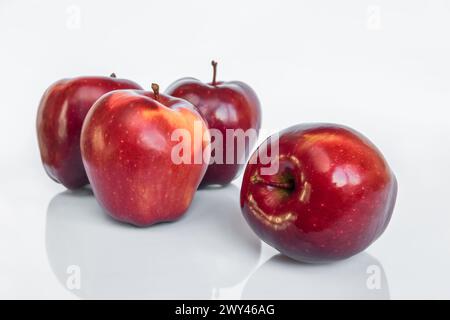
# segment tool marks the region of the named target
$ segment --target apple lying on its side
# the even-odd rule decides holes
[[[82,124],[87,113],[96,100],[106,93],[117,89],[143,89],[137,84],[128,80],[116,78],[115,73],[108,77],[81,77],[60,80],[50,86],[44,94],[40,102],[37,117],[37,133],[42,163],[49,177],[69,189],[79,188],[89,183],[82,163],[80,151],[80,136]]]
[[[115,219],[139,226],[146,226],[159,222],[176,220],[186,211],[207,168],[210,154],[210,139],[206,123],[192,105],[187,101],[165,95],[159,94],[157,85],[152,85],[154,92],[139,90],[119,90],[106,94],[97,101],[89,112],[83,125],[81,136],[81,153],[86,172],[97,200],[104,209]],[[174,132],[184,132],[186,135],[174,135]],[[178,150],[181,143],[184,148]]]
[[[339,125],[325,124],[305,124],[291,127],[272,137],[271,143],[264,144],[253,154],[245,171],[241,192],[241,206],[243,214],[250,226],[260,238],[286,255],[297,260],[307,262],[324,262],[347,258],[365,249],[383,233],[389,222],[394,208],[397,191],[396,178],[378,149],[366,138],[354,130]],[[278,144],[279,153],[271,156],[272,162],[264,164],[260,160],[263,155],[270,155]],[[263,168],[268,172],[272,169],[276,173],[264,175]]]
[[[260,104],[255,92],[245,83],[238,81],[225,82],[216,80],[216,73],[217,63],[212,60],[213,70],[213,79],[211,83],[205,83],[193,78],[184,78],[175,82],[166,90],[166,94],[184,99],[192,103],[198,110],[207,123],[210,129],[214,129],[221,136],[221,140],[216,140],[216,135],[212,134],[213,154],[213,163],[210,164],[201,184],[204,186],[209,185],[226,185],[236,178],[246,161],[247,154],[253,147],[257,140],[261,123],[261,111]],[[238,136],[227,138],[227,129],[234,131]],[[246,138],[238,129],[248,134]],[[244,147],[238,147],[241,142]]]

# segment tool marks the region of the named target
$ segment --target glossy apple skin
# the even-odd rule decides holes
[[[184,99],[190,102],[195,106],[207,123],[209,128],[219,130],[224,138],[222,153],[225,157],[227,147],[228,149],[233,145],[225,143],[226,129],[241,129],[245,131],[253,128],[258,135],[261,124],[261,109],[259,101],[256,94],[251,87],[244,83],[237,81],[209,83],[205,83],[193,78],[184,78],[175,82],[166,90],[166,94]],[[234,163],[227,163],[226,159],[221,163],[211,163],[201,183],[202,186],[213,185],[224,185],[228,184],[238,176],[247,159],[246,152],[239,152],[236,143],[237,139],[234,139]],[[250,141],[246,140],[246,150],[250,151],[255,146]]]
[[[347,258],[365,249],[383,233],[389,222],[394,208],[397,191],[396,178],[378,149],[366,138],[352,129],[338,125],[328,124],[303,124],[286,129],[273,139],[279,143],[279,164],[279,168],[275,175],[261,175],[261,167],[270,167],[255,160],[259,154],[266,154],[268,146],[263,144],[252,156],[246,168],[243,179],[240,203],[244,217],[256,234],[264,241],[289,257],[302,262],[327,262]]]
[[[87,113],[97,99],[107,92],[120,89],[142,89],[139,85],[129,80],[107,77],[80,77],[60,80],[50,86],[45,92],[40,102],[37,117],[37,133],[41,159],[45,169],[50,178],[70,189],[77,189],[89,183],[83,166],[80,151],[80,135],[83,122]]]
[[[210,137],[206,123],[192,105],[188,102],[177,98],[161,95],[155,100],[154,94],[146,91],[120,90],[106,94],[96,102],[89,112],[83,125],[81,137],[81,149],[83,162],[94,193],[101,206],[115,219],[138,226],[147,226],[160,222],[176,220],[186,211],[208,166]],[[172,150],[179,141],[172,141],[171,135],[175,129],[185,129],[193,137],[196,123],[201,130],[200,144],[191,143],[191,162],[176,164],[171,157]],[[195,162],[194,156],[196,152],[206,152],[205,159]]]

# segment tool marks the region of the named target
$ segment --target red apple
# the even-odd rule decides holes
[[[221,141],[215,139],[215,135],[211,133],[213,157],[201,185],[226,185],[236,178],[247,159],[248,153],[256,142],[261,124],[261,113],[260,104],[255,92],[245,83],[238,81],[224,82],[216,80],[216,73],[217,63],[213,61],[213,79],[211,83],[205,83],[193,78],[184,78],[175,82],[166,90],[166,94],[184,99],[192,103],[198,110],[208,124],[210,129],[214,129],[223,136]],[[250,134],[244,141],[244,148],[238,147],[240,137],[236,136],[230,140],[226,138],[226,129],[235,130],[240,129]],[[247,138],[253,134],[254,139]]]
[[[272,137],[272,143],[263,144],[253,154],[245,171],[241,191],[241,207],[244,217],[257,235],[267,243],[293,259],[306,262],[324,262],[347,258],[365,249],[383,233],[391,217],[395,203],[397,191],[396,178],[378,149],[366,138],[356,131],[339,125],[327,124],[303,124],[286,129],[277,136]],[[277,144],[279,149],[278,154],[271,155],[271,162],[263,165],[263,157],[276,149]],[[264,174],[269,168],[274,169],[274,174]]]
[[[192,105],[187,101],[158,93],[157,85],[153,85],[154,93],[141,90],[118,90],[105,95],[97,101],[89,112],[83,125],[81,137],[81,149],[83,162],[94,193],[101,206],[115,219],[139,226],[146,226],[159,222],[176,220],[187,210],[206,170],[209,159],[209,147],[210,139],[206,123]],[[182,130],[192,137],[191,141],[186,140],[190,149],[190,155],[183,150],[183,156],[188,155],[188,161],[181,162],[174,158],[180,139],[173,136],[177,129]],[[205,159],[201,156],[205,151]]]
[[[87,113],[96,100],[104,94],[113,90],[122,89],[142,89],[139,85],[131,81],[117,78],[114,73],[109,77],[80,77],[60,80],[50,86],[44,94],[40,102],[37,117],[37,133],[42,163],[49,177],[69,189],[79,188],[89,183],[82,163],[80,151],[80,136],[82,124]]]

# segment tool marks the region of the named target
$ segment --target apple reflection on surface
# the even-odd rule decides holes
[[[279,254],[275,255],[255,271],[249,279],[244,288],[242,298],[247,299],[289,299],[390,299],[386,274],[380,262],[367,253],[364,252],[346,260],[327,264],[310,264],[300,263]]]
[[[243,281],[256,266],[260,252],[260,241],[253,234],[241,216],[238,202],[239,190],[233,184],[227,187],[215,190],[198,190],[190,210],[177,222],[160,224],[147,228],[138,228],[116,222],[102,212],[90,190],[86,189],[74,192],[67,191],[59,194],[51,200],[47,211],[46,244],[49,262],[53,271],[63,286],[81,298],[132,298],[175,299],[179,298],[202,299],[212,298],[217,289],[231,287]]]

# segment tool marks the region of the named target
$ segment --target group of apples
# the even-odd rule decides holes
[[[145,91],[136,82],[117,78],[114,73],[109,77],[79,77],[57,81],[47,89],[41,100],[37,116],[37,132],[41,158],[46,172],[52,179],[72,190],[90,184],[97,200],[107,213],[117,220],[140,226],[147,226],[160,222],[177,220],[188,210],[198,186],[227,185],[239,175],[242,164],[239,159],[247,160],[247,153],[253,146],[251,141],[245,140],[245,148],[232,148],[233,163],[210,163],[211,129],[225,135],[228,129],[259,132],[261,124],[261,108],[256,94],[247,84],[238,81],[224,82],[216,80],[217,63],[213,62],[213,81],[207,84],[193,78],[183,78],[173,83],[164,93],[160,93],[158,85],[152,83],[152,91]],[[397,183],[393,173],[378,149],[366,138],[352,129],[339,125],[318,123],[293,126],[270,138],[271,144],[263,143],[252,155],[245,170],[242,184],[240,203],[243,215],[250,226],[261,239],[291,258],[306,262],[324,262],[347,258],[365,249],[383,233],[393,212],[397,191]],[[187,156],[193,161],[173,162],[173,151],[178,142],[173,139],[173,132],[181,129],[193,134],[200,133],[200,141],[190,141],[193,152]],[[272,162],[277,162],[276,171],[265,175],[264,170],[269,164],[259,160],[261,152],[269,155],[274,142],[279,152],[272,154]],[[224,143],[221,152],[225,154],[231,143]],[[198,153],[202,153],[201,162],[194,159]]]

